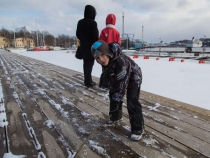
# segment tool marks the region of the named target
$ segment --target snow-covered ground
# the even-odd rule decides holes
[[[170,61],[169,63],[169,58],[161,58],[157,61],[156,58],[144,59],[143,57],[139,57],[139,58],[132,59],[140,66],[142,70],[143,76],[142,90],[156,94],[190,104],[210,110],[210,99],[209,95],[210,91],[210,63],[206,62],[205,64],[199,64],[197,60],[185,60],[181,63],[181,59],[175,59],[175,61]],[[64,50],[66,51],[57,51],[35,52],[20,52],[16,54],[18,54],[33,58],[60,66],[78,71],[83,73],[83,61],[76,59],[74,54],[70,51]],[[96,62],[95,62],[92,74],[93,76],[100,77],[101,71],[101,66]]]

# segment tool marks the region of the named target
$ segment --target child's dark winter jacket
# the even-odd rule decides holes
[[[110,91],[110,100],[120,102],[122,99],[125,93],[126,89],[130,87],[132,85],[136,85],[138,88],[141,84],[142,82],[142,75],[140,67],[131,59],[127,56],[123,54],[122,53],[120,45],[117,43],[110,43],[109,46],[112,51],[114,55],[114,57],[110,59],[109,63],[105,68],[103,65],[103,72],[100,79],[100,85],[102,88],[104,84],[108,83],[108,84]]]
[[[109,14],[106,19],[106,28],[103,29],[100,34],[99,40],[103,40],[104,41],[108,44],[113,42],[117,42],[117,43],[121,44],[120,35],[120,34],[115,28],[116,20],[116,16],[113,14]]]

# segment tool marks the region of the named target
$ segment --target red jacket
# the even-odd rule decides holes
[[[121,44],[120,35],[120,34],[115,28],[116,20],[116,16],[113,14],[109,14],[106,19],[106,28],[104,28],[101,32],[99,39],[99,40],[103,40],[104,41],[108,44],[113,42],[117,42],[117,43]]]

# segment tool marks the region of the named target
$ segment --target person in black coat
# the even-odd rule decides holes
[[[77,38],[80,40],[80,50],[82,55],[83,61],[84,80],[85,87],[86,86],[92,86],[96,84],[96,83],[92,81],[92,75],[91,77],[92,70],[94,63],[94,59],[91,53],[91,47],[93,43],[97,41],[99,36],[99,32],[97,26],[97,24],[95,20],[96,13],[96,9],[92,6],[90,5],[86,5],[85,7],[84,14],[84,18],[78,21],[76,33]]]

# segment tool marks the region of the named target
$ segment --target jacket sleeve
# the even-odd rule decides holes
[[[99,36],[99,32],[97,26],[97,24],[94,20],[93,26],[91,30],[91,35],[92,43],[96,42],[97,41]]]
[[[121,58],[119,57],[116,61],[116,65],[115,70],[116,70],[113,76],[111,76],[113,83],[111,83],[110,94],[111,95],[110,98],[111,100],[119,102],[121,101],[124,95],[129,82],[130,75],[131,71],[131,67],[129,62],[124,59],[126,58]]]
[[[76,35],[79,40],[80,40],[79,31],[79,22],[78,20],[77,26]]]

